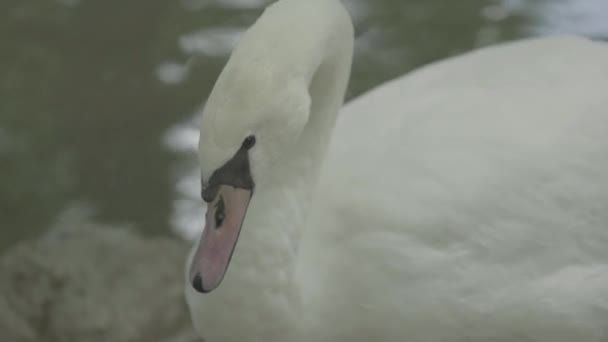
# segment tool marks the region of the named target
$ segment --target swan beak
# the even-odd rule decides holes
[[[226,272],[236,245],[251,197],[252,190],[240,188],[229,185],[220,185],[213,201],[209,203],[206,215],[206,224],[192,260],[190,271],[190,281],[195,290],[202,293],[207,293],[215,289],[222,281]]]

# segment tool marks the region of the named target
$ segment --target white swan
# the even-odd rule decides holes
[[[430,66],[386,84],[347,104],[336,121],[349,76],[353,45],[353,28],[348,15],[338,0],[282,0],[269,7],[243,37],[220,76],[204,109],[199,145],[204,197],[209,203],[204,234],[188,259],[186,274],[186,295],[194,325],[207,342],[247,341],[608,341],[608,46],[573,36],[535,39],[488,48]]]

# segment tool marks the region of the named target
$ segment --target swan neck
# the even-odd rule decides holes
[[[310,108],[308,120],[297,142],[271,172],[258,179],[234,253],[223,283],[213,292],[204,296],[192,296],[192,314],[199,330],[211,340],[242,341],[291,340],[301,314],[301,290],[295,274],[298,266],[298,247],[305,225],[308,210],[338,113],[341,108],[349,79],[353,50],[353,26],[348,14],[338,0],[282,0],[271,6],[249,34],[252,43],[265,32],[273,32],[273,37],[266,36],[262,42],[279,42],[282,54],[273,65],[272,72],[288,76],[292,82],[300,82],[310,97]],[[283,37],[275,26],[285,24],[285,32],[297,32],[295,37]],[[227,321],[239,327],[239,331],[221,330]],[[247,43],[241,47],[244,54]]]

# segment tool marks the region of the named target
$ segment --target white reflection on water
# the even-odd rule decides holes
[[[198,115],[194,119],[187,122],[178,124],[168,129],[164,137],[164,144],[172,151],[179,153],[186,153],[194,155],[196,154],[199,135],[198,127],[195,126],[198,122]]]
[[[535,1],[521,0],[502,0],[502,1],[490,3],[481,9],[481,16],[491,23],[499,23],[515,15],[526,18],[531,21],[529,25],[522,28],[524,36],[533,36],[559,34],[572,34],[595,38],[608,38],[608,0],[539,0]],[[490,45],[500,40],[500,30],[491,24],[482,26],[477,33],[477,46]]]
[[[219,27],[195,31],[181,36],[178,41],[178,46],[189,57],[186,63],[171,62],[171,61],[164,62],[157,66],[156,73],[157,79],[168,85],[177,84],[183,82],[189,75],[194,58],[201,57],[220,58],[228,56],[235,46],[243,33],[245,28],[233,27]]]
[[[206,211],[206,205],[200,198],[200,174],[196,170],[182,177],[177,183],[175,187],[176,193],[176,199],[174,200],[170,222],[171,227],[174,233],[186,240],[192,241],[198,237],[204,226],[204,215]]]
[[[196,54],[211,57],[220,57],[227,56],[232,50],[240,37],[244,31],[244,28],[234,27],[226,27],[222,28],[214,28],[197,31],[181,36],[178,43],[183,52],[190,54]]]
[[[601,37],[608,38],[608,0],[570,0],[556,1],[555,0],[542,2],[533,8],[538,19],[538,23],[531,30],[537,34],[566,33],[594,37]]]
[[[520,14],[525,13],[528,9],[530,2],[525,0],[503,0],[496,2],[492,2],[482,8],[480,13],[483,18],[491,22],[499,22],[503,21],[516,14]]]
[[[189,73],[190,69],[190,61],[193,59],[189,59],[189,61],[183,64],[175,62],[164,62],[159,65],[156,70],[157,78],[164,83],[169,84],[175,84],[183,82],[187,77]]]
[[[187,240],[192,240],[196,238],[202,230],[204,222],[204,214],[206,210],[205,204],[200,197],[200,174],[197,162],[197,150],[199,134],[198,126],[199,120],[198,114],[191,120],[185,123],[181,123],[172,127],[166,132],[163,143],[166,148],[175,153],[183,157],[186,162],[182,167],[177,169],[176,181],[174,187],[175,194],[170,219],[170,226],[174,233]]]
[[[498,18],[510,13],[516,13],[527,17],[531,17],[533,23],[527,29],[527,34],[532,35],[563,34],[573,34],[591,37],[608,37],[608,0],[537,0],[533,1],[525,0],[503,0],[496,4],[487,6],[482,13],[486,18],[490,19],[494,17]]]

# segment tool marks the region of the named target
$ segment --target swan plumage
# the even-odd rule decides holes
[[[210,265],[197,263],[200,253],[212,264],[214,256],[197,244],[189,256],[186,271],[186,296],[195,328],[208,342],[248,341],[608,341],[608,92],[608,49],[607,44],[570,36],[535,38],[482,49],[430,65],[382,85],[342,106],[352,55],[352,23],[338,0],[281,0],[270,7],[243,37],[221,74],[203,111],[199,148],[203,184],[207,182],[242,149],[244,138],[255,135],[256,145],[248,150],[248,172],[255,184],[245,192],[252,192],[231,261]],[[199,274],[216,276],[216,282],[192,286]],[[208,212],[207,225],[214,219]]]

